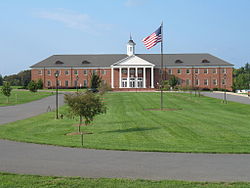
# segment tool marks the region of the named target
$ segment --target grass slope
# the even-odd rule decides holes
[[[69,187],[73,188],[84,187],[88,188],[92,187],[99,188],[106,188],[104,187],[113,188],[133,188],[131,187],[140,188],[169,188],[169,187],[173,188],[177,188],[181,187],[186,188],[200,188],[198,187],[207,188],[228,188],[226,187],[235,188],[246,188],[250,186],[250,183],[236,182],[238,183],[219,183],[197,182],[177,181],[169,180],[160,181],[140,180],[116,179],[112,179],[102,178],[96,179],[73,177],[51,177],[47,176],[25,175],[18,175],[6,173],[0,173],[0,188],[16,188],[14,187],[22,188],[29,188],[33,187],[40,188]]]
[[[33,93],[29,91],[22,91],[14,90],[11,92],[11,96],[9,98],[9,103],[7,103],[7,97],[5,96],[0,92],[0,106],[4,106],[20,104],[30,102],[36,100],[52,95],[52,93],[50,92],[37,92]]]
[[[105,100],[108,106],[108,110],[107,114],[101,115],[96,118],[93,125],[86,127],[82,127],[82,130],[95,133],[94,134],[84,135],[84,147],[88,148],[124,150],[156,151],[173,152],[195,152],[218,153],[250,153],[250,109],[248,105],[230,102],[229,104],[222,104],[221,100],[205,97],[194,97],[189,94],[173,93],[164,94],[164,103],[166,108],[182,108],[182,110],[172,111],[146,111],[143,109],[152,108],[159,108],[159,93],[110,93],[106,95]],[[40,143],[76,147],[81,147],[80,139],[80,135],[66,136],[65,134],[71,132],[77,131],[77,127],[71,126],[79,121],[66,118],[62,120],[55,120],[53,112],[35,117],[0,126],[0,138],[20,141]],[[62,113],[66,112],[65,107],[59,111]]]

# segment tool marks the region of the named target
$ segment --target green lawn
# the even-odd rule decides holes
[[[92,125],[86,127],[82,127],[82,130],[94,133],[92,134],[84,135],[84,148],[108,149],[121,150],[156,151],[173,152],[194,152],[217,153],[250,153],[250,106],[242,104],[230,102],[226,104],[221,103],[221,100],[205,97],[194,97],[189,94],[175,93],[170,93],[164,94],[164,103],[167,108],[174,108],[183,110],[169,111],[146,111],[143,109],[154,108],[159,108],[159,93],[108,93],[104,100],[107,104],[109,110],[106,114],[98,116]],[[81,147],[80,139],[79,135],[67,136],[64,134],[77,131],[77,127],[71,126],[79,121],[66,118],[62,120],[55,120],[55,112],[50,112],[39,116],[7,124],[0,127],[0,138],[28,142],[58,145],[74,147]],[[66,107],[60,108],[60,113],[65,113]]]
[[[175,188],[201,188],[199,187],[206,188],[228,188],[226,187],[235,188],[245,188],[250,187],[250,183],[237,182],[235,183],[223,183],[195,182],[180,181],[166,180],[160,181],[140,180],[118,179],[109,179],[105,178],[93,179],[89,178],[69,177],[51,177],[47,176],[25,175],[20,175],[5,173],[0,173],[0,188],[16,188],[14,187],[23,188],[42,188],[67,187],[76,188],[81,187],[92,188],[90,187],[97,188],[133,188],[131,187],[138,188],[170,188],[168,187]]]
[[[5,96],[0,92],[0,106],[14,105],[19,104],[30,102],[36,100],[52,95],[52,93],[50,92],[37,92],[33,93],[29,91],[24,91],[14,90],[11,92],[11,96],[9,98],[9,103],[7,103],[7,97]]]

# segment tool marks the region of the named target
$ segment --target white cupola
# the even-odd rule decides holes
[[[127,55],[130,56],[134,55],[135,53],[135,48],[136,42],[135,44],[133,40],[132,39],[132,38],[130,34],[130,39],[127,44]]]

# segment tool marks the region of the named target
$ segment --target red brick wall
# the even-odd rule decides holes
[[[176,76],[182,80],[181,86],[186,86],[186,79],[190,79],[190,85],[188,86],[193,86],[197,87],[194,83],[195,74],[197,77],[198,81],[199,79],[199,83],[198,87],[202,88],[210,88],[208,89],[217,88],[224,88],[225,86],[221,84],[225,73],[222,73],[222,69],[226,69],[226,84],[226,89],[231,90],[232,82],[232,68],[224,68],[216,67],[217,71],[215,74],[211,71],[215,68],[208,68],[208,74],[204,73],[204,68],[199,68],[199,74],[194,73],[196,68],[189,68],[191,73],[187,74],[186,71],[187,68],[172,68],[172,74]],[[31,73],[32,77],[32,81],[33,80],[43,79],[45,88],[47,87],[47,82],[51,80],[51,86],[55,87],[55,80],[54,73],[58,70],[60,70],[59,81],[61,82],[59,86],[65,87],[65,82],[67,79],[69,83],[69,87],[74,87],[74,83],[77,75],[73,74],[75,69],[68,68],[70,69],[47,69],[41,68],[41,69],[32,69]],[[88,82],[88,86],[90,86],[90,81],[92,69],[84,69],[88,71],[88,75],[84,75],[83,69],[78,69],[78,76],[79,78],[78,83],[78,87],[81,83],[82,87],[86,79]],[[97,72],[108,85],[111,85],[111,69],[95,69]],[[160,75],[159,68],[154,68],[154,85],[157,89],[157,84],[160,80]],[[114,87],[119,89],[119,69],[114,69]],[[151,69],[147,67],[146,71],[146,75],[147,79],[146,84],[149,89],[151,82]],[[164,69],[163,73],[164,79],[168,79],[170,76],[168,73],[168,69]],[[204,79],[208,79],[208,85],[204,85]],[[213,79],[217,79],[217,85],[213,85]],[[69,70],[69,75],[65,75],[65,70]],[[106,74],[102,74],[102,70],[106,70]],[[178,69],[181,69],[181,73],[178,75]],[[49,76],[47,72],[49,70],[52,72]],[[40,70],[42,74],[38,74],[38,70]],[[126,73],[121,76],[126,77]],[[138,77],[139,76],[143,75],[138,73]]]

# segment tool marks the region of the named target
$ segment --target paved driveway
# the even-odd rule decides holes
[[[3,124],[15,121],[24,119],[44,113],[48,110],[48,109],[50,105],[51,110],[55,109],[56,94],[39,100],[23,104],[12,106],[8,106],[0,107],[0,125]],[[60,106],[63,105],[64,100],[62,94],[59,94],[59,104]]]
[[[50,175],[63,176],[76,176],[97,178],[102,177],[115,178],[152,179],[156,180],[167,179],[201,181],[250,181],[250,155],[246,154],[237,155],[223,154],[196,154],[174,153],[146,152],[133,152],[121,151],[99,150],[60,147],[8,141],[0,140],[0,171],[28,174]]]
[[[249,98],[244,96],[240,96],[229,94],[227,94],[226,97],[228,101],[230,101],[246,104],[250,104],[250,100]],[[223,99],[224,97],[224,93],[220,93],[206,92],[202,92],[203,95],[206,96],[215,98],[219,99]]]

